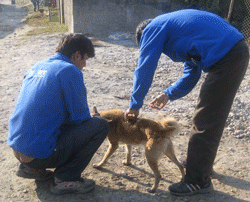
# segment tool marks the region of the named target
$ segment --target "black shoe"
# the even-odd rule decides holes
[[[90,179],[81,179],[78,181],[62,181],[57,183],[53,182],[50,187],[50,192],[56,195],[69,194],[85,194],[91,192],[95,187],[95,181]]]
[[[205,194],[209,193],[213,190],[213,186],[210,180],[207,184],[203,185],[205,186],[200,186],[196,184],[187,183],[184,181],[180,181],[182,182],[172,184],[169,188],[170,193],[177,196],[188,196],[198,194]]]
[[[39,181],[45,181],[51,179],[53,177],[53,173],[52,171],[48,171],[45,169],[34,169],[22,164],[21,163],[16,173],[17,176],[30,179],[35,179]]]

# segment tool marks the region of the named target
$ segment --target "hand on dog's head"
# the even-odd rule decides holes
[[[126,122],[132,124],[133,126],[136,122],[139,115],[139,110],[137,110],[129,108],[124,114],[124,118]]]
[[[124,114],[124,118],[126,122],[131,124],[134,125],[136,123],[137,119],[137,117],[131,114],[129,114],[125,112]]]

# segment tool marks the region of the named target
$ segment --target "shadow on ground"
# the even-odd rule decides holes
[[[119,201],[128,202],[134,201],[139,202],[147,202],[158,201],[165,202],[169,201],[182,202],[186,201],[191,202],[201,201],[214,202],[214,198],[216,201],[239,202],[248,202],[248,200],[240,199],[227,193],[219,191],[214,191],[209,194],[189,196],[179,197],[172,195],[165,189],[158,189],[155,194],[145,193],[135,189],[126,190],[126,188],[115,189],[109,186],[104,187],[97,185],[94,191],[90,193],[86,194],[79,194],[59,195],[55,195],[51,194],[49,190],[52,180],[45,182],[35,181],[36,187],[35,189],[37,196],[41,202],[67,202],[80,201],[111,202],[115,202]],[[245,184],[246,187],[249,187],[249,182],[242,180],[230,177],[215,173],[212,177],[217,179],[223,183],[231,186],[243,189],[248,189],[246,188],[234,186],[236,181],[240,184]],[[119,174],[103,168],[99,171],[109,173],[110,175],[119,176]],[[142,186],[148,187],[148,184],[138,183]],[[133,167],[134,169],[138,169],[137,167]],[[150,173],[145,173],[150,175]],[[131,181],[128,177],[127,179]]]
[[[143,193],[137,190],[114,189],[110,187],[102,187],[97,185],[94,191],[90,193],[86,194],[80,194],[58,195],[54,195],[50,193],[49,188],[52,181],[46,182],[42,182],[36,181],[36,192],[37,196],[41,202],[64,202],[86,201],[91,202],[89,201],[102,202],[115,202],[119,201],[128,202],[134,201],[139,202],[147,202],[158,201],[165,202],[170,201],[181,202],[186,201],[190,202],[201,201],[213,201],[216,197],[216,201],[239,202],[248,202],[247,200],[239,199],[226,193],[221,192],[219,191],[215,191],[209,194],[190,196],[183,197],[179,197],[171,195],[168,191],[159,189],[155,194]]]
[[[245,190],[249,190],[250,192],[250,182],[242,179],[231,176],[228,176],[214,172],[214,175],[213,173],[212,178],[216,179],[222,183],[235,188]]]

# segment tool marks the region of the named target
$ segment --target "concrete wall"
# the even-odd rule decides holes
[[[172,1],[173,0],[64,0],[64,14],[65,22],[68,26],[70,32],[81,33],[94,36],[101,37],[106,37],[111,34],[115,32],[135,32],[136,27],[138,23],[145,19],[154,17],[168,11],[180,9],[181,7],[176,6],[176,2],[179,0],[175,0],[174,7]]]
[[[188,0],[185,5],[184,0],[56,0],[62,2],[63,2],[64,12],[64,20],[68,27],[70,32],[79,32],[87,35],[87,34],[98,37],[106,37],[111,34],[117,32],[134,32],[138,23],[145,19],[154,17],[160,14],[182,9],[185,8],[197,8],[192,2],[200,2],[198,1]],[[231,23],[233,25],[241,31],[242,31],[246,38],[250,36],[249,31],[249,8],[247,6],[247,0],[239,0],[235,2],[233,12]],[[219,15],[223,17],[227,16],[229,4],[232,0],[219,0]],[[243,9],[245,7],[246,19],[242,22],[243,11],[239,11],[237,8]],[[213,12],[212,7],[200,8],[198,9],[207,10]]]
[[[60,17],[61,23],[65,23],[67,25],[70,32],[74,32],[74,21],[73,4],[73,0],[58,0],[57,3],[58,7],[59,5],[60,13]]]

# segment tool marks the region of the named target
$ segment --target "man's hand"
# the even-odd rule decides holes
[[[135,123],[137,118],[139,115],[139,109],[137,110],[132,109],[128,109],[124,114],[126,120],[131,123]]]
[[[169,101],[170,100],[166,93],[162,93],[162,94],[155,98],[149,105],[151,108],[159,110],[163,109],[167,104]]]

